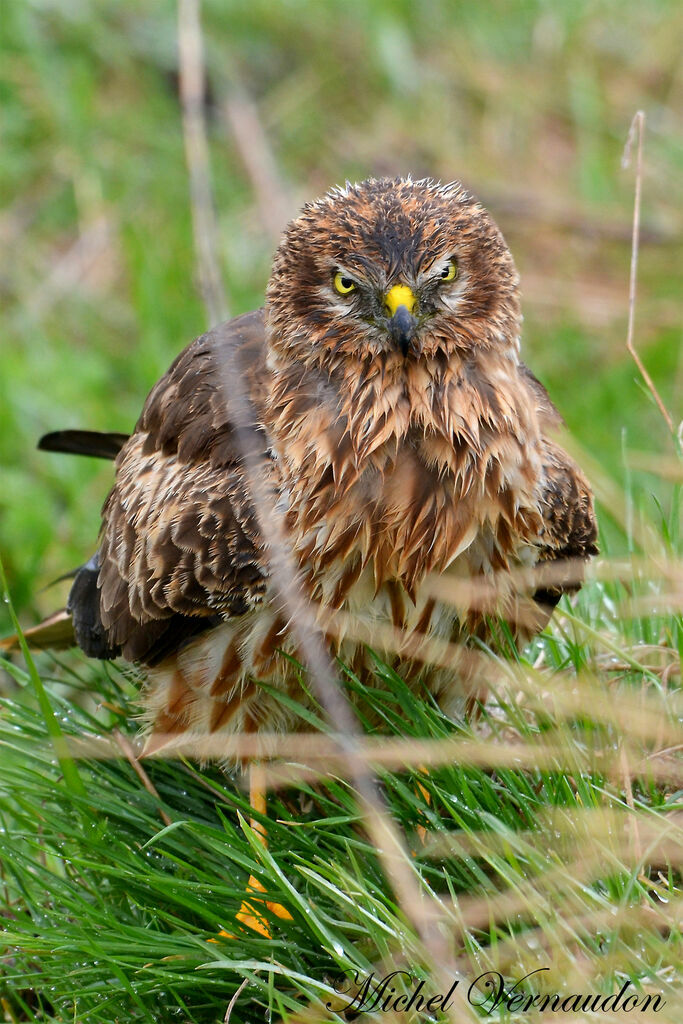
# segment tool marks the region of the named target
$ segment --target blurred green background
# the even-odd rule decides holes
[[[636,337],[641,353],[675,418],[680,415],[683,374],[680,339],[683,64],[683,8],[672,0],[461,2],[390,0],[204,1],[202,12],[209,82],[207,108],[223,277],[232,315],[260,305],[278,232],[300,204],[346,178],[410,173],[465,181],[489,207],[509,241],[522,275],[525,317],[524,358],[547,386],[578,440],[621,483],[628,450],[666,452],[667,433],[625,350],[633,175],[619,164],[631,117],[641,107],[648,114]],[[3,0],[0,63],[0,223],[2,330],[0,370],[0,548],[17,605],[26,624],[63,602],[68,584],[42,591],[47,582],[92,554],[111,466],[34,450],[43,431],[76,426],[124,431],[132,428],[148,390],[179,350],[207,326],[198,294],[178,93],[176,4],[167,0]],[[644,476],[639,484],[645,497],[656,482]]]

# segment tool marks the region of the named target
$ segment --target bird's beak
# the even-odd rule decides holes
[[[389,335],[398,346],[404,356],[408,354],[418,321],[413,314],[417,304],[417,300],[412,290],[407,285],[394,285],[387,293],[385,297],[385,307],[389,315]]]

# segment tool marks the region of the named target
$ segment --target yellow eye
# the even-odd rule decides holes
[[[337,292],[342,295],[346,295],[352,292],[356,289],[356,284],[352,279],[341,272],[339,272],[335,275],[334,282],[334,286]]]
[[[440,277],[445,282],[449,282],[455,279],[457,272],[457,266],[455,260],[450,260],[446,266],[442,271]]]

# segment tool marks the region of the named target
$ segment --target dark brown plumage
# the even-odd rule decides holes
[[[401,630],[410,641],[410,659],[386,650],[409,680],[423,679],[448,712],[461,710],[474,685],[461,667],[423,664],[419,649],[431,638],[465,645],[472,635],[489,638],[486,616],[495,609],[505,617],[521,642],[543,625],[562,591],[576,586],[576,571],[525,594],[519,569],[566,559],[582,562],[597,550],[591,490],[577,467],[549,435],[561,420],[543,388],[519,360],[520,308],[517,272],[504,239],[484,209],[457,184],[379,179],[337,189],[309,206],[288,226],[275,257],[264,310],[240,317],[198,338],[179,356],[148,397],[137,426],[116,457],[116,482],[105,505],[99,551],[76,577],[70,600],[75,634],[82,648],[98,657],[120,655],[147,666],[143,697],[151,745],[179,732],[209,733],[291,726],[282,705],[257,685],[262,679],[302,699],[297,674],[280,651],[297,653],[271,594],[266,546],[259,530],[235,433],[233,402],[221,369],[226,356],[238,361],[253,414],[249,430],[259,439],[263,472],[285,519],[304,584],[333,646],[361,674],[371,669],[365,649],[343,624],[353,616]],[[495,581],[495,603],[437,599],[430,583],[435,578]]]

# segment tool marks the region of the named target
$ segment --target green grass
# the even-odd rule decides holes
[[[465,985],[489,971],[499,972],[508,988],[533,971],[548,968],[522,991],[614,995],[628,979],[633,992],[661,997],[660,1020],[677,1021],[681,995],[681,762],[680,652],[683,630],[661,566],[680,564],[679,487],[670,494],[673,514],[656,527],[638,507],[633,518],[652,546],[637,546],[614,580],[607,561],[571,604],[563,601],[549,629],[518,658],[504,659],[482,649],[481,677],[493,681],[490,701],[475,723],[454,722],[443,715],[427,694],[415,694],[378,659],[375,685],[366,689],[341,665],[339,674],[349,694],[361,698],[358,712],[367,732],[411,738],[415,746],[403,770],[377,767],[386,804],[411,853],[410,871],[447,930],[449,954]],[[80,784],[74,786],[54,756],[50,723],[31,695],[31,674],[17,665],[8,665],[20,692],[3,703],[0,718],[0,850],[7,950],[0,993],[7,1020],[220,1022],[238,988],[231,1020],[345,1021],[339,979],[404,970],[434,995],[441,982],[420,937],[420,919],[397,898],[394,877],[368,839],[357,797],[340,767],[269,796],[267,852],[249,826],[249,803],[238,779],[223,769],[162,760],[146,760],[147,787],[124,756],[75,760]],[[119,731],[134,738],[137,687],[133,675],[78,659],[61,663],[39,656],[55,719],[67,740],[116,740]],[[272,941],[238,926],[235,919],[250,874],[292,914],[292,921],[272,920]],[[481,984],[475,1014],[491,1022],[527,1019],[491,1005]],[[451,752],[422,769],[445,743]],[[308,763],[306,739],[294,767]]]
[[[658,472],[644,472],[642,452],[663,456],[681,481],[680,456],[624,348],[633,176],[618,169],[631,114],[642,106],[649,115],[636,341],[669,409],[680,417],[681,373],[677,300],[681,251],[677,197],[681,148],[675,125],[681,12],[674,2],[478,3],[222,3],[203,3],[211,86],[209,127],[223,275],[233,314],[260,304],[275,240],[222,112],[226,98],[250,96],[270,145],[287,211],[345,178],[411,172],[465,180],[492,209],[523,272],[526,359],[560,406],[600,495],[603,559],[594,577],[518,660],[483,654],[482,673],[494,675],[491,701],[476,723],[452,722],[381,664],[359,710],[363,722],[381,722],[383,735],[414,738],[415,754],[401,771],[379,766],[382,793],[411,852],[411,869],[427,903],[442,917],[450,958],[467,983],[488,970],[500,971],[508,985],[541,966],[550,969],[529,991],[616,993],[625,979],[668,1001],[657,1020],[678,1021],[681,1002],[681,719],[680,488]],[[244,980],[230,1020],[344,1021],[332,991],[339,973],[407,970],[437,992],[440,982],[412,915],[396,896],[393,877],[367,836],[358,800],[343,771],[270,795],[266,854],[251,831],[245,791],[221,768],[155,760],[144,762],[149,789],[124,756],[57,761],[54,741],[136,735],[136,681],[119,668],[41,655],[36,662],[52,714],[20,659],[6,665],[0,725],[0,886],[4,932],[0,1003],[6,1021],[220,1022]],[[3,8],[0,96],[3,112],[0,241],[9,255],[0,278],[4,338],[0,355],[0,549],[17,611],[27,625],[59,604],[67,587],[42,588],[92,552],[111,468],[34,451],[40,433],[69,425],[126,431],[134,424],[145,393],[206,320],[195,286],[191,223],[175,75],[175,5],[106,0],[98,4],[11,0]],[[235,917],[250,873],[293,915],[273,924],[273,942],[236,928]],[[426,742],[455,744],[449,759],[421,772]],[[340,677],[351,694],[359,685],[341,666]],[[527,1020],[498,1008],[490,1020]],[[12,630],[3,605],[0,634]]]
[[[629,448],[660,451],[667,442],[656,410],[643,397],[624,344],[633,176],[619,167],[631,115],[641,106],[649,114],[636,341],[669,407],[681,407],[678,293],[680,289],[680,134],[677,130],[678,44],[683,16],[674,2],[572,2],[397,3],[391,0],[330,5],[307,0],[280,4],[218,0],[202,4],[210,82],[209,129],[223,279],[234,315],[261,304],[276,237],[264,220],[263,206],[223,112],[227,101],[249,96],[271,149],[285,216],[335,183],[374,174],[414,173],[462,179],[481,196],[503,228],[522,273],[525,318],[524,357],[545,383],[576,436],[614,478],[621,475],[623,430]],[[7,254],[0,282],[3,328],[0,382],[0,547],[17,608],[29,624],[65,599],[66,587],[43,591],[46,584],[93,553],[101,504],[111,480],[110,468],[34,451],[40,433],[64,427],[131,430],[147,392],[183,346],[207,326],[195,282],[191,221],[176,80],[175,3],[142,4],[127,0],[55,4],[48,0],[6,0],[0,44],[0,100],[3,112],[0,190],[7,203],[0,219],[0,243]],[[659,491],[657,482],[641,475],[638,485]],[[10,624],[0,608],[0,633]]]
[[[154,792],[147,791],[125,758],[77,761],[83,792],[67,784],[54,757],[44,717],[27,697],[29,674],[14,666],[20,699],[4,701],[0,725],[2,755],[0,856],[6,907],[4,995],[7,1020],[150,1021],[221,1022],[231,997],[246,978],[231,1019],[345,1020],[325,1007],[340,973],[405,970],[437,988],[414,923],[400,906],[365,831],[355,794],[341,774],[271,796],[267,816],[269,848],[265,853],[246,822],[249,801],[228,773],[180,762],[145,761]],[[630,583],[589,585],[573,609],[561,611],[554,632],[538,639],[518,665],[506,661],[494,698],[478,723],[468,726],[447,720],[425,695],[414,696],[393,671],[378,663],[376,685],[364,694],[365,709],[383,724],[382,733],[438,742],[476,739],[494,751],[514,742],[527,752],[525,769],[447,763],[422,771],[379,771],[389,809],[413,852],[412,868],[425,895],[436,898],[450,931],[449,949],[463,976],[471,981],[488,970],[498,970],[511,983],[538,967],[550,968],[540,991],[616,993],[625,979],[668,1002],[660,1019],[675,1021],[680,989],[681,936],[674,923],[681,896],[675,851],[681,840],[681,793],[643,765],[643,757],[672,745],[681,711],[680,694],[662,681],[662,668],[676,651],[679,624],[669,615],[626,623],[614,610],[635,587]],[[44,674],[55,714],[66,736],[102,738],[120,729],[133,734],[135,685],[117,671],[95,671],[86,663]],[[292,922],[274,922],[272,942],[237,927],[234,920],[250,873],[292,913]],[[624,749],[633,768],[632,792],[626,799],[620,750]],[[552,762],[533,767],[538,743],[554,751]],[[639,645],[655,641],[661,658],[639,659]],[[605,671],[604,653],[619,654],[615,672]],[[97,680],[98,709],[82,699],[92,689]],[[418,825],[429,830],[425,844],[417,836]],[[346,687],[358,689],[352,675],[346,673]]]

